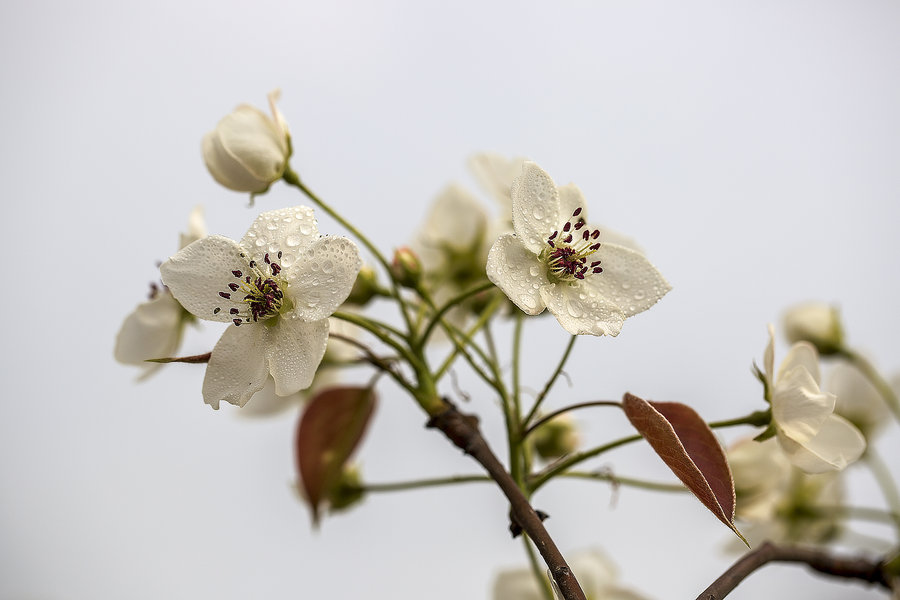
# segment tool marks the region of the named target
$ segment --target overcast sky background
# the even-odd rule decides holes
[[[547,408],[594,398],[618,398],[626,390],[651,399],[688,402],[709,420],[735,417],[762,408],[761,392],[748,367],[761,357],[769,324],[791,303],[815,298],[840,304],[850,339],[888,373],[900,370],[898,293],[900,201],[900,6],[895,2],[269,2],[36,1],[0,4],[0,163],[7,214],[0,224],[10,255],[2,352],[5,386],[0,423],[0,598],[39,600],[127,598],[486,598],[497,569],[526,564],[521,545],[506,534],[506,507],[497,489],[480,484],[373,497],[353,512],[328,518],[317,533],[291,490],[294,414],[252,421],[231,410],[211,411],[200,399],[203,366],[172,365],[144,384],[111,357],[115,333],[157,275],[153,264],[174,252],[192,206],[205,205],[209,231],[239,239],[256,214],[242,195],[217,187],[200,161],[200,137],[239,102],[264,106],[266,92],[278,86],[295,145],[294,166],[308,184],[387,250],[408,242],[440,188],[454,180],[476,190],[464,164],[469,154],[486,150],[531,157],[561,184],[575,181],[586,195],[592,219],[635,237],[675,288],[657,307],[628,321],[620,337],[580,339],[568,370],[574,387],[559,386]],[[624,582],[656,598],[693,598],[736,557],[722,552],[731,534],[692,498],[621,489],[614,507],[606,483],[556,482],[535,496],[536,505],[552,515],[547,527],[565,552],[600,546],[619,564]],[[477,466],[424,425],[420,409],[388,384],[361,453],[365,477],[373,482],[477,472]],[[772,568],[748,581],[733,598],[788,597],[789,584],[821,599],[884,597],[861,587],[825,584],[797,568]],[[526,326],[525,386],[540,389],[568,338],[553,319],[538,319]],[[636,444],[597,461],[625,476],[668,477],[647,446]],[[461,369],[460,382],[500,451],[504,446],[496,406],[479,383]],[[593,445],[630,432],[622,415],[600,409],[576,415]],[[864,469],[852,470],[854,503],[872,506],[881,502]],[[184,354],[209,351],[222,330],[211,323],[185,340]],[[256,204],[263,211],[303,202],[295,191],[279,184]],[[882,453],[897,456],[900,435],[882,439]],[[341,233],[333,221],[319,214],[321,232]],[[868,527],[866,534],[886,538],[890,530]]]

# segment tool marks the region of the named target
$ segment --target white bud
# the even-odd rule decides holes
[[[821,355],[834,354],[843,347],[843,332],[838,309],[833,306],[819,302],[808,302],[791,307],[785,314],[784,319],[785,334],[789,342],[793,344],[799,341],[806,341],[812,343]]]
[[[209,171],[217,182],[229,189],[240,192],[261,193],[267,190],[270,184],[282,177],[289,157],[289,133],[285,122],[275,104],[280,94],[276,89],[268,95],[272,117],[267,115],[255,107],[243,104],[219,121],[215,129],[204,136],[202,144],[203,157]]]

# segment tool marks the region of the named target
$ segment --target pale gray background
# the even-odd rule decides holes
[[[1,226],[7,250],[0,455],[0,597],[15,599],[178,598],[485,598],[497,568],[525,564],[520,544],[507,539],[504,501],[487,485],[372,497],[363,507],[311,531],[307,510],[291,495],[293,415],[249,422],[232,410],[212,411],[201,402],[202,366],[171,366],[144,385],[111,359],[115,332],[156,275],[153,264],[173,252],[191,206],[205,204],[210,231],[239,238],[254,215],[245,197],[215,186],[200,160],[199,138],[240,101],[264,105],[266,91],[279,86],[297,149],[293,164],[312,186],[387,249],[407,242],[439,188],[455,179],[473,187],[463,162],[479,149],[530,156],[562,183],[576,181],[589,199],[592,218],[636,237],[675,288],[656,308],[627,322],[619,339],[582,339],[569,369],[575,388],[560,387],[548,404],[635,394],[690,403],[709,419],[733,417],[763,407],[748,366],[762,354],[766,328],[789,303],[812,298],[840,303],[851,339],[888,371],[899,369],[898,252],[900,6],[895,2],[358,2],[163,2],[3,2],[0,12],[0,169],[6,213]],[[599,545],[618,561],[627,582],[658,598],[693,598],[734,558],[721,552],[730,534],[694,500],[623,489],[613,509],[607,484],[562,482],[538,494],[536,504],[553,515],[547,525],[565,551]],[[475,471],[474,465],[423,424],[418,408],[388,385],[363,451],[364,472],[372,482]],[[878,593],[821,584],[799,569],[784,568],[754,577],[734,598],[790,597],[789,584],[822,598],[881,597]],[[525,369],[530,387],[539,388],[567,337],[551,318],[527,327]],[[599,461],[626,475],[667,476],[646,447],[636,445]],[[629,431],[622,415],[602,409],[577,415],[593,444]],[[471,376],[461,379],[492,435],[501,433],[491,399]],[[220,330],[210,324],[187,338],[184,353],[208,351]],[[267,210],[301,201],[295,191],[279,185],[257,205]],[[856,504],[878,504],[866,472],[856,470]],[[896,455],[898,435],[882,441],[882,451]],[[322,231],[339,232],[328,218],[319,218]],[[889,529],[868,528],[869,534],[887,538]]]

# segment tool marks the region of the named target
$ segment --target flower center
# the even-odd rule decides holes
[[[285,306],[284,289],[286,285],[283,279],[279,277],[282,267],[271,259],[268,253],[264,257],[264,266],[250,260],[248,273],[235,269],[230,273],[237,281],[228,284],[228,291],[220,291],[217,295],[226,300],[231,300],[234,305],[228,309],[235,327],[245,323],[263,321],[279,314]],[[217,314],[223,309],[217,306],[212,313]],[[280,250],[276,255],[280,261],[282,254]]]
[[[601,244],[598,240],[600,233],[599,229],[591,230],[585,227],[585,222],[580,216],[583,208],[579,207],[573,212],[572,216],[565,224],[561,230],[555,230],[547,239],[548,248],[544,249],[541,255],[548,267],[550,276],[563,281],[583,280],[586,275],[601,273],[603,270],[599,260],[588,262],[588,258],[600,248]]]

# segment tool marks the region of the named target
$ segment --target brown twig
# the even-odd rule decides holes
[[[838,557],[824,550],[793,546],[780,546],[766,541],[760,546],[744,555],[711,585],[698,596],[696,600],[719,600],[725,597],[753,572],[771,562],[784,562],[805,564],[815,571],[836,577],[860,580],[881,585],[888,589],[892,589],[889,574],[884,570],[885,561],[878,559],[871,559],[863,557]]]
[[[453,404],[445,400],[445,410],[431,418],[427,423],[427,427],[440,429],[454,444],[481,464],[490,476],[499,486],[510,503],[510,513],[515,525],[519,526],[532,539],[550,570],[550,574],[557,585],[565,600],[585,600],[585,595],[562,555],[544,527],[541,518],[532,507],[522,491],[490,448],[479,431],[477,417],[459,412]]]

